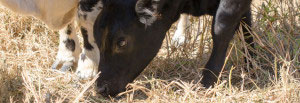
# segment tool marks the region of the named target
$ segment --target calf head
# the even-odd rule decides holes
[[[178,19],[180,14],[179,12],[180,4],[185,0],[138,0],[140,1],[132,0],[103,0],[103,11],[99,14],[94,26],[94,33],[98,47],[99,47],[101,55],[99,69],[101,73],[97,81],[98,92],[105,96],[114,96],[119,93],[125,90],[126,85],[134,80],[144,69],[151,61],[155,57],[161,46],[163,40],[167,31],[173,23]]]

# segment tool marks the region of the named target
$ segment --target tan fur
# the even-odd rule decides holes
[[[15,12],[23,15],[32,16],[42,21],[50,28],[56,30],[62,29],[64,27],[69,23],[71,22],[73,17],[75,17],[75,15],[77,11],[76,10],[79,0],[0,0],[0,3],[4,6]]]

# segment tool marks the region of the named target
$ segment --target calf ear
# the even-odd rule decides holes
[[[135,9],[140,21],[141,22],[146,25],[150,25],[157,20],[157,15],[158,15],[157,11],[158,7],[158,4],[160,0],[138,0],[136,4],[136,5]]]

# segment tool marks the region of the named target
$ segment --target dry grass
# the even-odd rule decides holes
[[[162,102],[224,102],[300,102],[300,2],[296,0],[256,0],[253,4],[253,30],[252,34],[255,38],[255,49],[249,48],[258,55],[252,59],[247,53],[242,53],[242,48],[248,48],[242,40],[243,36],[238,34],[232,42],[228,52],[227,63],[223,71],[221,81],[214,88],[204,89],[199,82],[201,78],[201,70],[205,64],[207,62],[212,44],[210,37],[210,31],[211,17],[207,16],[199,18],[191,18],[192,23],[187,31],[187,42],[178,48],[174,48],[170,43],[169,39],[174,30],[174,27],[170,30],[163,48],[159,54],[141,75],[132,84],[128,85],[129,90],[123,93],[122,98],[116,99],[105,99],[95,93],[94,90],[93,80],[89,81],[81,81],[75,76],[73,71],[66,73],[61,73],[50,69],[51,64],[54,61],[58,44],[58,35],[56,32],[49,30],[39,21],[30,17],[23,17],[10,12],[2,7],[0,10],[0,95],[0,102],[46,102],[50,103],[55,102],[59,103],[62,102],[149,102],[153,103]],[[244,63],[244,57],[248,58],[248,62]],[[249,67],[250,62],[254,68]]]

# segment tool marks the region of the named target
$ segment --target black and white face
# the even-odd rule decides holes
[[[144,20],[139,16],[150,16],[146,14],[140,14],[136,12],[136,6],[137,0],[111,0],[109,1],[103,2],[104,6],[102,11],[99,15],[95,23],[94,30],[94,35],[100,50],[100,60],[99,71],[101,72],[100,76],[97,81],[98,92],[105,96],[114,96],[121,92],[125,90],[126,85],[131,82],[140,74],[156,55],[161,47],[165,34],[170,27],[172,23],[176,21],[175,19],[171,22],[162,22],[156,23],[153,21],[151,25],[145,25],[142,20]]]

